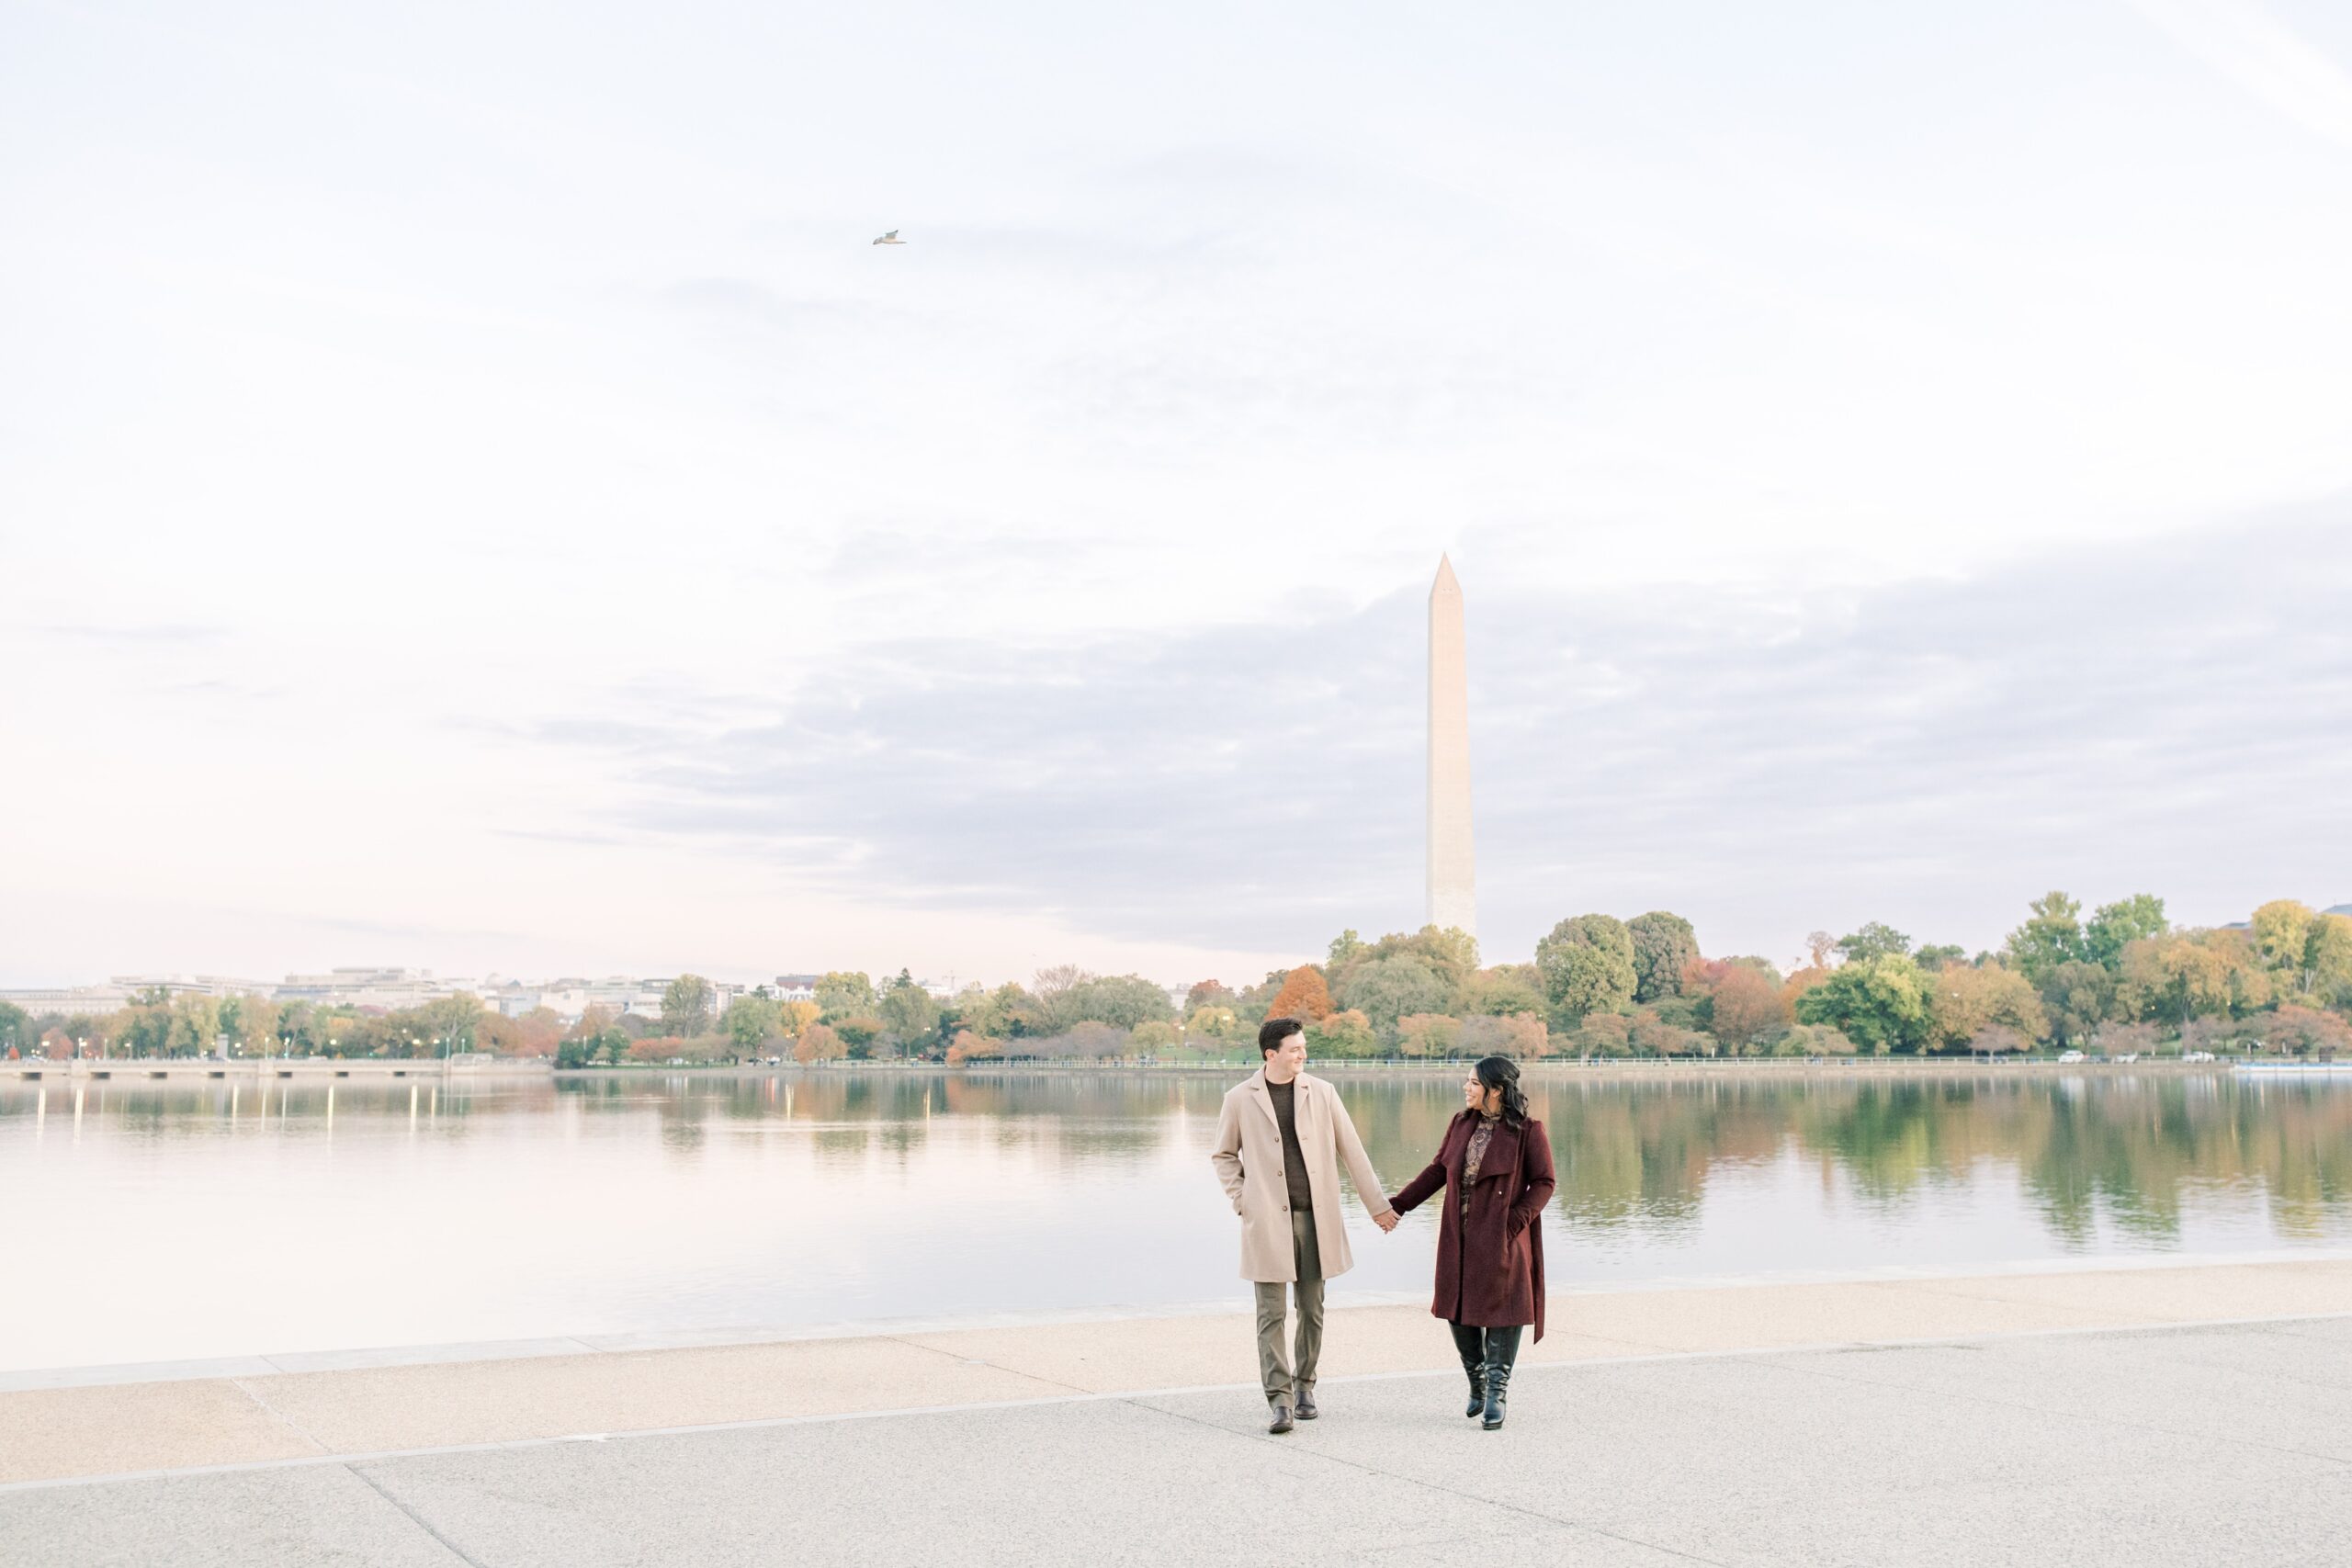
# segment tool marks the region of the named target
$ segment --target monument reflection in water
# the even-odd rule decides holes
[[[844,1327],[896,1320],[1234,1306],[1235,1238],[1205,1160],[1219,1094],[1234,1074],[842,1071],[737,1078],[638,1076],[438,1090],[343,1086],[273,1097],[264,1115],[252,1088],[52,1083],[0,1089],[0,1163],[16,1254],[37,1283],[0,1348],[0,1368],[69,1366],[373,1346],[741,1329]],[[2130,1072],[2059,1077],[2011,1069],[1955,1077],[1765,1077],[1650,1083],[1537,1079],[1531,1099],[1555,1141],[1561,1187],[1547,1223],[1555,1289],[1759,1276],[1974,1269],[2132,1256],[2226,1255],[2352,1247],[2352,1085]],[[1382,1177],[1397,1187],[1430,1155],[1459,1099],[1451,1077],[1340,1076]],[[1428,1280],[1432,1217],[1424,1210],[1391,1238],[1364,1228],[1338,1300],[1418,1300]]]

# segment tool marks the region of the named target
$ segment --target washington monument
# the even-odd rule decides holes
[[[1462,593],[1448,559],[1442,555],[1429,601],[1429,713],[1427,818],[1428,922],[1442,929],[1453,926],[1476,937],[1475,865],[1466,712],[1466,673]]]

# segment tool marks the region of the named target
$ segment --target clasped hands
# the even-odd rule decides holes
[[[1374,1222],[1383,1233],[1389,1233],[1394,1231],[1400,1222],[1400,1216],[1392,1210],[1374,1215]]]

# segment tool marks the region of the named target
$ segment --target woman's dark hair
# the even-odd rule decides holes
[[[1261,1056],[1281,1048],[1284,1040],[1291,1035],[1304,1032],[1304,1024],[1299,1019],[1289,1017],[1278,1017],[1267,1020],[1261,1026],[1258,1035]]]
[[[1508,1126],[1518,1127],[1525,1122],[1527,1116],[1527,1100],[1520,1084],[1517,1066],[1510,1058],[1499,1055],[1490,1055],[1476,1062],[1475,1072],[1484,1089],[1501,1091],[1500,1111],[1502,1120]]]

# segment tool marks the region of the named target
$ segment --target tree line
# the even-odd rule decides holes
[[[595,1008],[569,1023],[546,1008],[510,1020],[464,994],[388,1013],[261,998],[146,994],[107,1015],[28,1015],[0,1002],[0,1043],[12,1054],[71,1055],[81,1042],[115,1055],[198,1055],[224,1040],[234,1054],[428,1057],[471,1052],[550,1056],[566,1068],[627,1062],[923,1060],[944,1062],[1216,1057],[1241,1054],[1265,1018],[1294,1015],[1306,1023],[1310,1050],[1323,1058],[1585,1057],[2007,1054],[2043,1046],[2118,1052],[2245,1047],[2302,1054],[2352,1047],[2352,919],[2286,899],[2264,904],[2242,928],[2175,929],[2161,899],[2144,893],[2085,911],[2067,893],[2035,899],[2001,948],[1968,955],[1956,944],[1924,944],[1880,921],[1837,938],[1819,931],[1786,971],[1759,956],[1706,957],[1690,921],[1670,912],[1568,917],[1536,943],[1532,961],[1485,965],[1465,932],[1431,927],[1369,941],[1343,931],[1319,962],[1274,970],[1244,988],[1203,979],[1178,1000],[1152,979],[1057,965],[1019,982],[936,998],[906,970],[878,983],[861,971],[825,974],[808,1000],[780,998],[762,987],[718,1008],[711,981],[691,974],[670,982],[657,1020]]]

